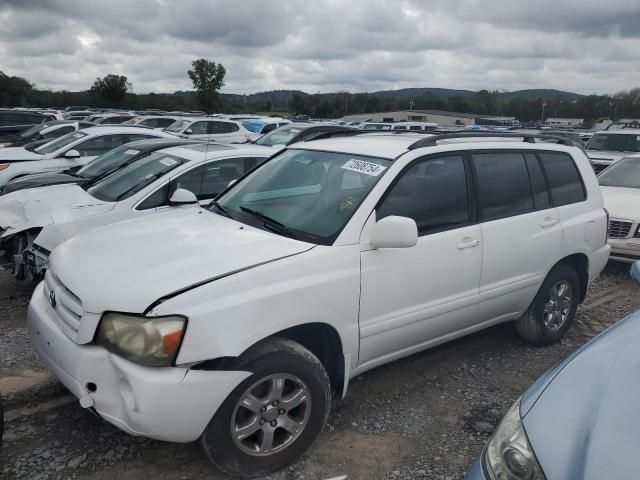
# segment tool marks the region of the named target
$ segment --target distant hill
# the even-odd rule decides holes
[[[273,90],[248,94],[232,94],[222,93],[221,96],[224,101],[230,104],[243,105],[258,105],[270,103],[272,107],[287,107],[294,95],[307,96],[308,93],[297,90]],[[470,90],[422,87],[378,91],[369,93],[369,95],[388,99],[420,97],[426,95],[432,95],[436,97],[465,97],[473,95],[478,92]],[[544,100],[555,100],[559,99],[573,101],[584,96],[576,93],[551,89],[528,89],[509,92],[502,92],[498,95],[508,100],[518,97],[530,100],[535,100],[540,98]],[[194,95],[194,91],[175,91],[174,95],[190,97]],[[338,92],[320,94],[321,97],[330,96],[335,96]]]
[[[576,100],[584,96],[583,95],[571,92],[552,89],[529,89],[527,90],[522,90],[502,93],[501,95],[507,99],[515,98],[519,97],[534,100],[540,98],[544,100]]]
[[[473,94],[474,92],[470,90],[449,89],[441,88],[433,88],[428,87],[424,88],[407,88],[395,90],[390,90],[373,92],[370,94],[385,97],[416,97],[428,94],[432,94],[436,96],[465,96]]]

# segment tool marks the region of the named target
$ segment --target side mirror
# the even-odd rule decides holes
[[[77,150],[73,149],[68,151],[64,154],[64,156],[65,158],[72,159],[80,158],[80,154]]]
[[[194,131],[190,128],[189,128],[184,131],[184,134],[189,135],[191,135],[193,132]]]
[[[197,196],[190,191],[185,189],[178,188],[174,191],[169,200],[169,206],[193,205],[198,203]]]
[[[380,220],[373,225],[371,232],[371,238],[370,243],[375,248],[406,248],[416,246],[418,238],[417,223],[412,219],[407,217],[395,216],[389,216]]]
[[[636,283],[640,284],[640,260],[634,262],[631,267],[631,271],[630,272],[632,277],[636,282]]]

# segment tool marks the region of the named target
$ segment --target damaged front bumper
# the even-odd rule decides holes
[[[22,265],[23,274],[26,279],[31,280],[42,278],[48,266],[48,260],[50,253],[48,250],[34,243],[23,252],[22,255],[16,255],[16,262],[20,262]]]
[[[81,407],[94,409],[101,417],[127,433],[173,442],[190,442],[198,439],[213,416],[232,390],[252,373],[239,371],[216,371],[194,370],[184,367],[147,367],[138,365],[122,358],[94,344],[79,345],[66,335],[54,319],[52,302],[43,294],[44,286],[41,282],[35,290],[28,309],[27,320],[31,340],[40,358],[60,381],[79,399]]]

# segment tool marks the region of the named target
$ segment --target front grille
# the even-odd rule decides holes
[[[49,269],[45,274],[44,285],[44,301],[48,304],[48,308],[54,320],[67,335],[75,341],[77,340],[78,332],[83,312],[83,308],[81,300],[67,288],[53,272]]]
[[[626,238],[630,231],[633,222],[619,220],[615,220],[611,219],[609,223],[609,237],[618,239],[622,238]]]

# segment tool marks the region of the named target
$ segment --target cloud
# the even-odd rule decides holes
[[[471,89],[555,88],[585,93],[604,93],[634,87],[640,65],[640,4],[635,0],[538,0],[534,3],[509,0],[314,0],[282,0],[275,2],[252,0],[108,0],[29,0],[0,0],[0,70],[29,79],[42,88],[79,90],[88,88],[96,77],[112,73],[127,75],[136,92],[168,92],[192,88],[186,72],[194,58],[205,57],[223,64],[227,69],[225,93],[246,93],[275,89],[298,89],[310,92],[347,90],[351,92],[422,86]]]

